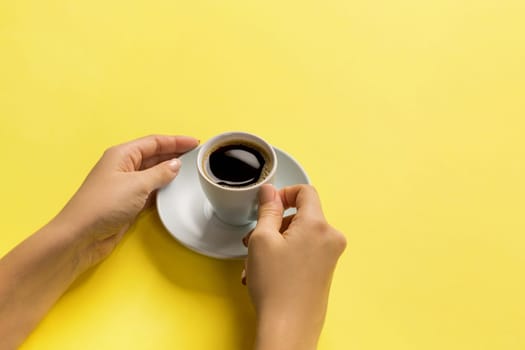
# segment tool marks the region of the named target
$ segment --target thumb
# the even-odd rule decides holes
[[[181,166],[181,161],[175,157],[174,159],[168,160],[140,172],[144,182],[145,182],[150,192],[168,184],[172,180],[176,177],[178,173]]]
[[[273,185],[263,185],[259,193],[259,198],[258,221],[254,233],[257,231],[266,232],[274,231],[279,232],[283,218],[283,205],[281,199]]]

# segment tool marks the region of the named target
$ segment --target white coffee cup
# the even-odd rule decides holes
[[[216,216],[224,222],[228,224],[238,226],[250,224],[257,218],[258,199],[259,191],[263,184],[272,183],[277,169],[277,157],[274,149],[268,142],[257,136],[249,133],[241,132],[227,132],[217,135],[209,140],[200,147],[197,157],[197,168],[202,189],[213,209]],[[223,184],[212,173],[209,167],[209,156],[223,146],[230,145],[238,145],[252,146],[258,152],[262,154],[265,160],[265,168],[259,180],[255,183],[244,186],[234,187]]]

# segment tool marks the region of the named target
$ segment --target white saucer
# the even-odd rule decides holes
[[[198,148],[181,157],[182,167],[176,179],[158,191],[157,198],[157,208],[161,221],[171,235],[188,248],[202,254],[212,257],[226,259],[244,258],[247,254],[247,249],[242,242],[242,238],[254,227],[255,223],[244,226],[232,226],[224,223],[215,216],[212,209],[200,187],[196,164]],[[289,155],[275,147],[278,163],[278,167],[274,182],[274,185],[278,188],[296,184],[306,184],[310,183],[307,175],[300,165]]]

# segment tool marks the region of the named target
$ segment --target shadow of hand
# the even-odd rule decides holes
[[[246,287],[241,284],[240,277],[244,262],[235,260],[221,260],[207,257],[194,252],[183,246],[166,231],[155,210],[148,210],[137,220],[133,234],[138,234],[148,257],[163,276],[177,286],[194,293],[197,298],[199,294],[211,295],[229,305],[232,313],[228,318],[234,320],[236,331],[239,335],[238,340],[238,349],[244,349],[251,348],[254,338],[255,316]]]

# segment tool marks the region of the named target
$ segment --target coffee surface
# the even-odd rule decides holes
[[[213,151],[209,156],[208,163],[208,169],[213,181],[220,185],[234,187],[244,187],[258,182],[265,166],[265,157],[256,149],[247,145],[241,144],[231,144],[222,146]]]

